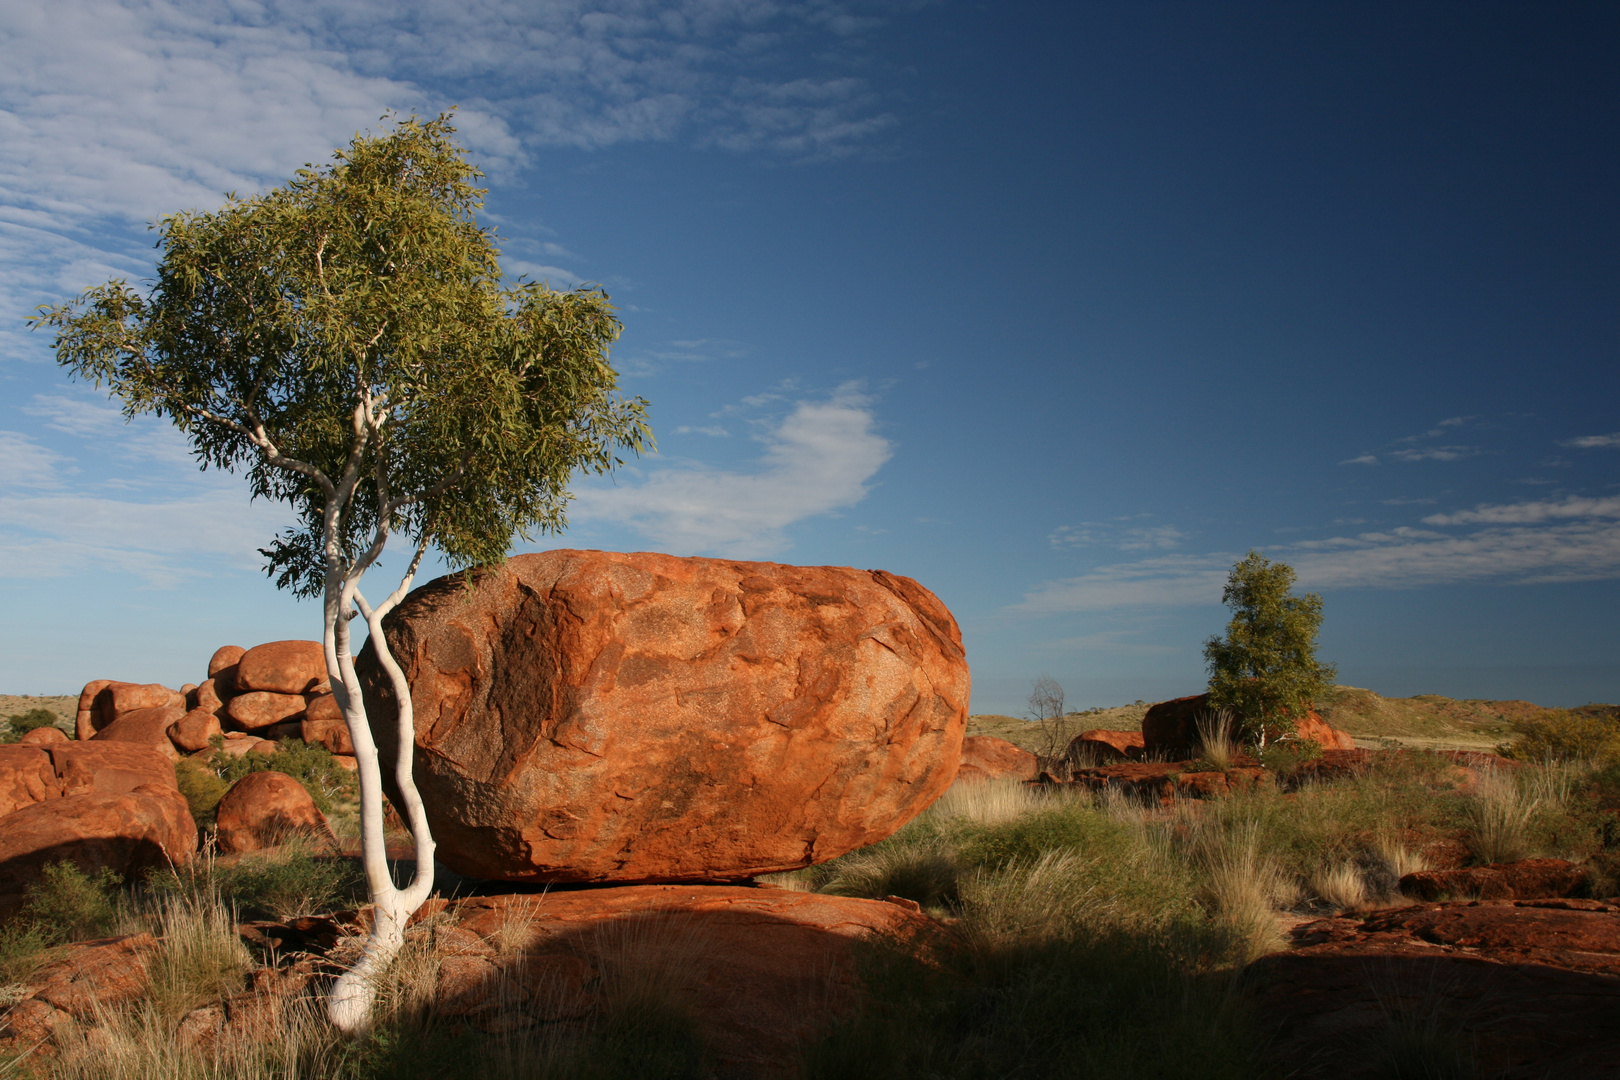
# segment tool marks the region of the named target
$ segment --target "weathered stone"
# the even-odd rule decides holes
[[[1518,1080],[1546,1077],[1610,1075],[1620,1051],[1620,1033],[1612,1021],[1620,991],[1620,905],[1590,900],[1555,899],[1539,901],[1428,904],[1354,918],[1323,919],[1294,929],[1294,949],[1264,957],[1247,970],[1258,1016],[1267,1018],[1274,1060],[1286,1074],[1377,1080],[1410,1066],[1381,1056],[1385,1050],[1410,1044],[1413,1027],[1439,1049],[1461,1050],[1495,1076]]]
[[[53,799],[20,808],[5,817],[0,833],[0,918],[11,914],[21,906],[28,885],[37,880],[46,864],[67,860],[90,874],[107,867],[132,881],[148,868],[188,862],[196,846],[196,829],[186,802],[171,782],[169,786],[141,785],[128,794],[88,793]]]
[[[301,737],[305,743],[322,745],[335,754],[354,754],[353,743],[345,720],[332,694],[323,694],[311,698],[302,723]]]
[[[0,745],[0,816],[28,806],[61,796],[61,784],[52,767],[49,755],[38,748],[19,745]]]
[[[33,746],[40,746],[71,741],[66,734],[60,728],[53,726],[44,726],[30,730],[23,734],[18,740],[18,745]]]
[[[216,840],[222,853],[242,853],[277,846],[297,836],[325,843],[331,836],[325,819],[304,787],[296,780],[280,772],[262,771],[249,774],[235,783],[221,800],[216,811]]]
[[[1138,760],[1143,756],[1144,742],[1142,732],[1101,729],[1092,729],[1082,732],[1069,743],[1065,757],[1077,767],[1086,767],[1126,760]]]
[[[149,932],[80,943],[70,946],[67,953],[39,970],[28,981],[33,998],[47,1003],[81,1020],[96,1018],[99,1009],[109,1008],[136,999],[146,988],[148,960],[159,944]]]
[[[1237,764],[1225,770],[1192,770],[1194,762],[1138,762],[1124,761],[1111,765],[1075,770],[1072,781],[1091,790],[1113,790],[1144,801],[1170,805],[1178,797],[1208,798],[1224,796],[1232,792],[1252,789],[1270,781],[1270,773],[1252,765]]]
[[[98,729],[100,721],[100,713],[96,703],[101,692],[111,684],[111,680],[92,680],[86,684],[81,693],[77,707],[75,730],[75,738],[79,740],[89,740]]]
[[[1201,751],[1201,741],[1198,724],[1214,714],[1206,693],[1158,703],[1149,708],[1143,719],[1142,728],[1144,755],[1169,758],[1198,756]],[[1354,750],[1354,741],[1349,735],[1328,725],[1312,710],[1296,726],[1299,738],[1308,738],[1331,750]]]
[[[179,756],[168,736],[168,729],[186,715],[179,706],[168,705],[164,707],[141,709],[125,713],[93,735],[92,742],[125,742],[154,747],[176,761]]]
[[[302,694],[315,691],[327,685],[327,674],[322,643],[313,641],[290,640],[267,643],[248,649],[236,663],[235,692],[266,691],[278,694]]]
[[[1559,859],[1538,858],[1462,869],[1415,872],[1400,878],[1399,887],[1403,893],[1415,899],[1430,901],[1451,898],[1473,898],[1491,900],[1529,900],[1577,896],[1589,886],[1590,874],[1586,868]]]
[[[472,590],[450,576],[415,591],[389,616],[385,630],[412,686],[416,726],[416,776],[444,863],[471,877],[536,881],[707,880],[737,878],[824,861],[888,835],[932,802],[956,776],[970,681],[955,622],[938,600],[911,580],[876,571],[564,550],[523,556],[475,576]],[[396,728],[388,684],[368,647],[360,659],[372,724],[386,762]]]
[[[238,691],[235,680],[238,663],[247,650],[238,646],[228,645],[218,648],[211,658],[208,667],[208,677],[215,682],[217,694],[226,699]]]
[[[176,781],[172,759],[157,748],[122,742],[71,743],[52,745],[46,749],[63,796],[83,794],[128,794],[143,785],[174,788]]]
[[[515,955],[461,957],[453,969],[457,1007],[468,1015],[511,1015],[514,1001],[523,1014],[539,1020],[571,1019],[614,1004],[616,996],[650,985],[689,1005],[705,1042],[717,1056],[722,1076],[789,1076],[801,1048],[850,1008],[859,992],[854,950],[858,941],[876,935],[924,949],[936,930],[933,921],[898,904],[768,888],[660,885],[478,898],[451,903],[443,915],[494,944],[525,928],[524,943]]]
[[[186,752],[195,752],[208,747],[212,738],[223,734],[219,719],[212,711],[202,708],[195,708],[171,725],[166,733],[177,749]]]
[[[306,707],[306,701],[301,695],[258,691],[241,693],[232,698],[226,707],[230,719],[246,730],[255,731],[283,722],[301,720]]]
[[[960,782],[972,782],[1006,778],[1024,781],[1033,781],[1040,774],[1037,756],[1003,739],[985,736],[968,736],[963,739],[960,765],[956,779]]]
[[[183,695],[161,684],[139,684],[119,682],[111,682],[96,699],[101,709],[104,726],[131,712],[179,706],[183,706]]]

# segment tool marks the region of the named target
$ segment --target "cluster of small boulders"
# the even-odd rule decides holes
[[[157,747],[174,761],[184,756],[209,757],[220,750],[237,757],[253,751],[273,753],[277,739],[296,738],[328,748],[345,767],[354,768],[353,747],[345,721],[330,689],[322,643],[289,639],[251,647],[223,646],[212,655],[204,681],[174,689],[161,685],[98,680],[86,684],[79,698],[75,736],[82,741],[128,742]]]

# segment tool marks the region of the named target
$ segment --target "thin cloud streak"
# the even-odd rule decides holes
[[[856,504],[867,495],[869,481],[894,452],[891,443],[873,430],[875,422],[869,399],[847,386],[827,401],[802,401],[764,440],[766,448],[757,471],[749,473],[695,468],[667,468],[652,472],[641,482],[580,490],[569,512],[575,522],[606,522],[628,527],[675,553],[713,553],[728,557],[748,558],[774,556],[790,546],[784,530],[795,523]]]

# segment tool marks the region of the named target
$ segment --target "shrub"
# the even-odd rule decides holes
[[[45,708],[34,708],[23,713],[10,715],[0,730],[0,743],[14,743],[28,732],[43,727],[53,726],[57,720],[56,715]]]
[[[880,899],[890,895],[913,900],[926,908],[943,909],[957,903],[960,870],[954,857],[941,843],[924,839],[898,841],[876,845],[839,860],[836,870],[820,887],[819,891],[835,895]]]
[[[1484,770],[1480,774],[1469,803],[1470,835],[1469,844],[1475,856],[1483,863],[1511,862],[1526,857],[1530,852],[1530,825],[1540,803],[1521,788],[1512,776],[1493,770]]]
[[[179,898],[194,906],[206,903],[212,897],[237,908],[244,917],[284,918],[328,912],[355,902],[365,895],[358,870],[350,859],[318,855],[300,843],[289,843],[267,851],[250,853],[232,861],[221,861],[208,853],[184,867],[160,869],[149,874],[148,885],[158,896]]]
[[[1546,712],[1540,716],[1512,721],[1511,726],[1518,738],[1497,748],[1502,755],[1523,761],[1592,761],[1602,763],[1620,762],[1620,722],[1612,716],[1565,710]]]
[[[39,880],[28,886],[21,920],[36,926],[53,943],[99,937],[111,932],[118,919],[117,890],[123,879],[120,875],[105,866],[90,875],[70,861],[61,861],[44,866]]]
[[[230,786],[215,771],[197,761],[187,758],[177,763],[175,771],[179,790],[186,800],[191,814],[199,829],[210,830],[214,827],[217,807]]]
[[[1320,759],[1323,753],[1322,744],[1310,739],[1287,739],[1274,742],[1259,751],[1258,760],[1262,766],[1276,775],[1288,779],[1293,778],[1304,764]]]
[[[277,771],[293,777],[303,785],[323,814],[331,814],[335,801],[351,801],[358,796],[358,782],[354,775],[335,763],[330,752],[320,744],[307,744],[298,739],[289,738],[278,741],[276,750],[268,755],[253,751],[239,757],[217,752],[209,760],[209,766],[228,788],[250,773],[262,771]]]

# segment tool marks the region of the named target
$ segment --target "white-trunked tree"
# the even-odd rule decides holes
[[[89,290],[70,303],[42,310],[33,323],[54,328],[57,359],[77,375],[108,386],[128,414],[168,416],[185,434],[201,466],[245,471],[254,497],[290,502],[301,521],[262,551],[278,587],[323,600],[323,638],[332,689],[347,721],[359,766],[363,863],[376,915],[362,960],[332,987],[328,1014],[339,1028],[356,1033],[367,1027],[379,977],[400,949],[406,922],[432,890],[434,845],[412,774],[414,734],[410,689],[382,634],[382,619],[403,598],[429,545],[454,568],[501,561],[516,536],[558,531],[565,523],[568,481],[576,470],[608,472],[619,449],[639,452],[651,442],[642,400],[620,398],[606,352],[621,328],[604,293],[591,288],[559,293],[536,283],[503,284],[493,233],[475,221],[483,193],[446,117],[391,121],[379,136],[359,136],[327,166],[305,168],[285,185],[210,213],[188,212],[161,219],[157,276],[144,296],[120,279]],[[408,888],[394,887],[385,856],[381,770],[354,664],[350,620],[362,617],[399,707],[395,782],[415,841],[416,875]],[[415,545],[409,568],[385,600],[369,603],[360,584],[396,531]]]

